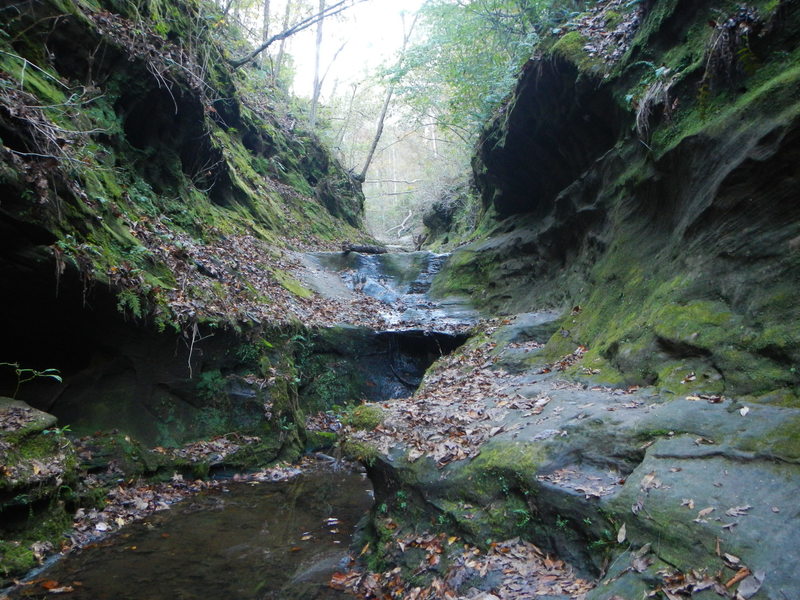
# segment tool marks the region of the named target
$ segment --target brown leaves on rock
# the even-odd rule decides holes
[[[543,368],[538,372],[542,374],[554,371],[564,371],[578,362],[583,356],[587,350],[586,346],[580,345],[571,353],[566,355],[554,363]]]
[[[108,492],[106,499],[106,505],[102,510],[80,508],[75,514],[73,529],[69,537],[72,546],[82,547],[99,536],[119,529],[127,524],[145,517],[155,512],[169,509],[171,505],[194,493],[219,486],[220,482],[190,481],[184,481],[182,477],[175,475],[169,483],[136,485],[122,484]]]
[[[152,450],[156,452],[174,458],[179,458],[194,462],[206,461],[212,464],[221,462],[227,457],[239,451],[243,446],[260,442],[260,438],[253,436],[248,436],[237,434],[230,434],[223,436],[217,436],[209,440],[203,440],[187,444],[179,448],[167,448],[157,447]]]
[[[456,538],[447,538],[443,535],[427,535],[408,537],[394,541],[402,553],[412,549],[422,549],[423,553],[415,573],[419,575],[429,570],[437,573],[427,587],[411,586],[398,568],[382,573],[366,573],[356,570],[346,573],[335,573],[331,579],[330,586],[353,594],[362,599],[397,598],[424,600],[464,599],[529,600],[544,596],[556,596],[580,600],[594,587],[592,583],[577,577],[564,561],[551,557],[534,545],[516,538],[505,542],[492,544],[487,554],[467,544],[457,548],[454,544]],[[490,592],[481,592],[473,588],[464,591],[465,582],[478,578],[486,578],[491,572],[499,582]],[[446,553],[451,565],[444,574],[437,568]]]
[[[381,329],[386,328],[386,307],[376,299],[361,295],[350,301],[324,298],[318,295],[299,296],[287,289],[286,280],[302,266],[292,253],[276,250],[252,235],[230,234],[224,236],[212,230],[208,241],[200,242],[171,228],[161,220],[143,218],[134,223],[128,223],[130,231],[151,254],[153,259],[166,265],[180,284],[174,289],[156,290],[180,322],[192,322],[204,317],[232,322],[284,323],[297,318],[308,326],[347,323]],[[138,291],[142,282],[130,277],[124,263],[108,273],[110,280],[118,286]]]
[[[745,566],[739,567],[727,565],[736,571],[730,578],[719,572],[712,576],[702,570],[690,570],[686,572],[666,570],[662,570],[657,573],[662,579],[662,584],[647,594],[646,598],[658,598],[664,596],[669,600],[679,600],[707,590],[712,590],[721,597],[737,600],[747,600],[756,594],[761,587],[766,576],[764,571],[753,572]]]
[[[511,376],[503,370],[494,370],[493,342],[441,359],[435,369],[426,375],[423,390],[412,398],[394,400],[385,406],[387,417],[383,425],[370,432],[354,432],[352,437],[372,442],[382,451],[401,441],[409,450],[409,460],[413,461],[423,456],[431,457],[440,467],[455,461],[477,456],[483,443],[492,437],[509,430],[501,423],[511,404],[531,410],[544,409],[545,401],[537,407],[536,402],[517,395],[510,397],[505,388]]]
[[[602,476],[585,472],[581,465],[573,465],[556,470],[551,473],[537,476],[538,481],[544,481],[563,488],[569,489],[584,495],[587,499],[593,497],[598,498],[609,495],[616,491],[622,483],[618,473],[612,472],[604,473]]]
[[[603,2],[599,2],[589,10],[571,21],[571,25],[587,39],[584,49],[590,56],[596,56],[608,64],[612,64],[619,60],[626,52],[641,22],[642,16],[642,8],[636,7],[632,10],[628,9],[629,0],[610,0]]]
[[[7,432],[15,432],[36,421],[35,412],[33,408],[26,406],[8,406],[0,410],[0,430]]]

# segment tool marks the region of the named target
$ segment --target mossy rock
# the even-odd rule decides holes
[[[383,423],[385,416],[383,409],[378,405],[374,404],[363,404],[353,408],[345,418],[343,422],[357,430],[364,430],[369,431],[374,429],[379,425]]]
[[[550,55],[563,57],[573,63],[583,72],[596,73],[602,71],[605,65],[603,61],[600,57],[591,55],[585,48],[589,40],[577,31],[572,31],[563,35],[550,49]]]

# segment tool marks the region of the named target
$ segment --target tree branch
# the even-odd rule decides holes
[[[318,23],[327,18],[340,13],[354,5],[366,1],[364,0],[340,0],[339,2],[327,7],[322,11],[308,17],[302,20],[288,28],[272,36],[259,46],[241,58],[228,60],[229,64],[234,68],[238,68],[248,63],[275,42],[285,39]]]

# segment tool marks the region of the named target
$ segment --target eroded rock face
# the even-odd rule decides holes
[[[8,583],[8,578],[32,567],[48,553],[59,547],[62,533],[69,525],[69,518],[64,499],[73,494],[78,472],[78,460],[73,445],[56,425],[56,418],[21,401],[0,396],[0,587]]]
[[[509,104],[482,136],[474,167],[492,233],[455,251],[433,286],[435,296],[467,296],[488,314],[510,315],[429,372],[417,396],[388,408],[384,430],[361,435],[379,451],[374,470],[378,498],[401,525],[396,497],[399,488],[431,522],[442,523],[475,542],[522,536],[602,578],[591,598],[637,598],[661,588],[672,594],[726,594],[778,600],[800,587],[790,559],[797,534],[792,496],[798,474],[800,313],[793,299],[800,280],[800,215],[794,198],[800,189],[800,78],[796,52],[800,15],[796,5],[758,3],[762,20],[748,48],[764,62],[748,75],[741,64],[728,63],[725,76],[712,70],[721,60],[712,44],[726,24],[751,14],[752,6],[708,24],[711,2],[651,2],[629,54],[589,85],[592,76],[579,57],[547,54],[528,65]],[[553,308],[562,316],[530,338],[516,338],[522,312]],[[642,111],[648,95],[667,83],[671,94]],[[645,71],[660,66],[668,70],[666,79]]]
[[[632,131],[632,113],[621,101],[646,102],[635,94],[650,80],[646,72],[635,82],[642,60],[669,61],[675,53],[702,54],[717,30],[691,29],[705,18],[710,6],[686,8],[653,7],[629,56],[603,79],[595,78],[559,55],[536,59],[525,70],[511,102],[483,134],[474,166],[485,204],[500,215],[492,235],[457,250],[433,288],[438,296],[470,295],[486,312],[508,314],[548,307],[581,309],[564,321],[561,334],[549,342],[554,355],[580,344],[587,345],[594,367],[617,371],[616,382],[657,384],[674,390],[686,374],[677,375],[682,364],[709,391],[737,393],[772,400],[797,397],[800,377],[793,367],[800,359],[800,315],[791,299],[800,277],[800,209],[795,201],[800,179],[800,124],[798,98],[800,75],[790,63],[765,63],[794,43],[789,28],[798,21],[797,10],[786,6],[771,16],[765,12],[756,50],[766,60],[763,68],[735,84],[715,82],[717,95],[698,97],[697,89],[712,79],[701,62],[670,68],[671,101],[652,106],[646,130]],[[675,46],[676,30],[686,31],[685,48]]]
[[[558,193],[576,179],[596,160],[612,147],[627,124],[628,119],[612,98],[610,89],[591,76],[579,77],[579,68],[562,57],[554,56],[542,60],[529,62],[523,71],[512,99],[486,129],[479,143],[477,154],[473,161],[476,182],[482,193],[484,203],[493,205],[500,215],[523,213],[546,214]]]

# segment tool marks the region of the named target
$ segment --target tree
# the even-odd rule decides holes
[[[269,38],[270,20],[270,0],[263,0],[262,33],[262,43],[266,42]],[[262,67],[265,62],[264,58],[265,54],[260,54],[260,60]]]
[[[512,87],[519,67],[527,59],[538,36],[538,29],[546,22],[553,3],[549,0],[431,0],[419,11],[423,36],[407,50],[406,59],[399,68],[397,93],[405,102],[414,107],[422,122],[434,122],[470,143],[495,106],[499,104]]]
[[[393,81],[388,84],[385,98],[378,121],[376,132],[367,155],[363,168],[355,178],[359,181],[364,182],[366,178],[366,174],[374,157],[376,149],[383,132],[386,117],[394,92],[396,83]],[[402,65],[405,55],[405,51],[417,21],[418,14],[415,16],[408,30],[405,32],[398,65]]]
[[[271,45],[277,41],[283,40],[318,23],[327,18],[340,13],[359,3],[367,0],[341,0],[331,5],[326,7],[322,10],[310,16],[305,18],[280,32],[271,36],[257,47],[242,57],[237,59],[230,59],[228,62],[235,68],[240,67],[250,62],[258,56]]]
[[[286,38],[282,38],[280,41],[279,47],[273,70],[273,81],[277,83],[279,81],[285,53]],[[287,0],[286,3],[283,21],[282,20],[281,30],[284,31],[288,29],[291,17],[293,4],[292,0]]]
[[[323,36],[323,21],[321,18],[317,23],[315,51],[314,78],[312,92],[312,97],[309,115],[309,125],[313,130],[316,126],[317,114],[317,107],[319,99],[321,87],[320,74],[320,65],[321,51]],[[319,0],[319,14],[325,11],[325,0]]]

